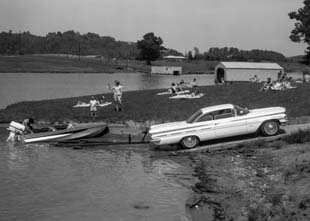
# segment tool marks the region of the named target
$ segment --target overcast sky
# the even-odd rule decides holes
[[[295,22],[289,19],[288,13],[302,7],[303,0],[29,0],[0,0],[0,31],[28,31],[37,35],[45,35],[49,32],[72,30],[78,31],[81,33],[94,32],[102,35],[114,37],[118,40],[129,41],[136,41],[148,32],[153,32],[164,40],[164,46],[184,52],[197,47],[202,51],[206,51],[211,47],[237,47],[241,49],[262,49],[278,51],[287,56],[303,54],[306,45],[291,42],[289,38],[290,32]]]

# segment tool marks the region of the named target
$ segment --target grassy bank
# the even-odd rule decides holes
[[[64,55],[25,55],[21,56],[0,56],[0,73],[19,73],[23,72],[28,73],[103,73],[126,72],[150,72],[150,66],[146,65],[144,61],[130,60],[116,60],[105,58],[83,57],[79,60],[77,56],[73,57]],[[188,60],[180,61],[159,60],[152,62],[153,65],[166,66],[181,66],[183,69],[183,73],[188,74],[200,74],[213,73],[215,66],[220,62],[216,61],[207,61],[203,60],[195,61]],[[286,71],[290,72],[301,71],[305,70],[307,67],[296,62],[280,62],[279,64],[284,67]]]
[[[277,91],[265,93],[258,91],[262,84],[240,83],[233,83],[235,84],[220,86],[221,85],[201,87],[201,92],[207,94],[199,99],[182,100],[176,99],[169,99],[169,95],[165,95],[159,96],[155,93],[162,92],[162,90],[152,90],[125,92],[123,96],[123,100],[125,111],[122,113],[115,112],[112,105],[99,109],[98,121],[114,122],[131,120],[136,121],[160,121],[158,122],[181,120],[185,119],[196,110],[202,107],[226,103],[230,103],[247,106],[249,109],[274,106],[282,106],[287,108],[287,113],[290,118],[310,115],[310,101],[309,97],[310,91],[310,84],[299,84],[296,89],[284,91]],[[72,108],[79,100],[86,102],[90,101],[90,96],[86,96],[80,97],[40,101],[24,102],[19,103],[8,106],[6,109],[0,110],[0,122],[9,122],[12,120],[21,120],[27,117],[33,117],[38,120],[51,122],[69,119],[79,122],[87,122],[91,120],[89,112],[89,108]],[[105,95],[107,101],[113,101],[112,94]]]

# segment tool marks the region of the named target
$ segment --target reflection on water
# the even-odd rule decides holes
[[[182,79],[189,82],[195,77],[200,85],[209,85],[214,83],[212,75],[184,75],[180,76],[160,75],[154,75],[134,73],[132,74],[125,73],[105,74],[50,74],[46,73],[42,74],[28,73],[0,73],[0,100],[1,98],[0,109],[5,107],[10,104],[22,101],[37,100],[58,98],[78,96],[110,92],[107,88],[107,84],[109,83],[113,84],[114,80],[120,80],[124,85],[126,90],[140,90],[147,89],[168,88],[172,82],[178,82]]]
[[[181,220],[186,220],[185,202],[189,194],[188,183],[191,171],[186,167],[176,160],[163,157],[147,150],[145,146],[122,147],[118,146],[108,147],[89,148],[78,150],[41,145],[31,145],[9,144],[0,139],[0,220],[110,220],[170,220],[174,221]],[[5,135],[2,128],[2,134],[2,139]]]

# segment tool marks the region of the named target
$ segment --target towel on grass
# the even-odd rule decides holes
[[[192,94],[183,94],[170,97],[168,98],[171,99],[195,99],[203,97],[205,95],[202,93],[200,93],[196,95]]]
[[[175,94],[167,91],[166,92],[162,92],[155,94],[158,95],[166,95]],[[183,90],[185,91],[181,91],[174,93],[177,94],[183,94],[190,93],[190,91],[188,90]]]
[[[73,107],[77,108],[75,107],[90,107],[90,103],[80,102],[79,103],[73,106]],[[98,107],[104,107],[109,105],[113,103],[111,102],[105,102],[103,103],[98,105]]]

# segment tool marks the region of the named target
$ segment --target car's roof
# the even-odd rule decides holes
[[[205,113],[211,112],[213,111],[225,109],[229,109],[234,108],[234,105],[230,104],[220,104],[222,105],[218,105],[206,107],[201,109],[202,112]]]

